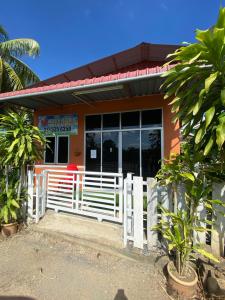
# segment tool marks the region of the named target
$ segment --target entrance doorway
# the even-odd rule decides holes
[[[116,113],[110,114],[86,116],[85,147],[85,167],[86,171],[109,172],[121,172],[125,175],[130,172],[137,176],[150,177],[154,177],[159,169],[160,167],[160,161],[162,158],[162,112],[160,108],[156,110],[147,110],[135,112]],[[104,121],[107,120],[107,126],[104,126],[106,122]],[[110,124],[109,116],[110,116],[111,122]]]

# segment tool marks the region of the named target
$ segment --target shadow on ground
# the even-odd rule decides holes
[[[114,298],[114,300],[128,300],[128,297],[125,295],[124,290],[125,289],[119,289],[118,288],[117,293]]]

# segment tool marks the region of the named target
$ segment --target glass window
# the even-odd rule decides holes
[[[160,167],[161,153],[161,130],[145,130],[141,131],[141,136],[142,156],[142,175],[146,180],[146,177],[154,177],[158,171]]]
[[[47,141],[47,146],[45,152],[45,163],[54,163],[55,159],[55,137],[46,137],[48,142]]]
[[[120,124],[119,123],[120,117],[119,113],[114,113],[112,114],[104,114],[103,117],[103,129],[107,130],[108,129],[119,129]]]
[[[139,127],[140,121],[140,112],[138,111],[136,112],[126,112],[121,114],[122,121],[121,119],[122,124],[122,128],[135,128]]]
[[[86,116],[86,130],[100,130],[101,128],[101,115],[93,115],[89,116]]]
[[[68,136],[59,136],[58,139],[58,163],[68,163],[68,155],[69,151],[68,146]]]
[[[154,110],[146,110],[141,112],[142,116],[142,127],[162,126],[162,110],[160,109],[156,109]]]

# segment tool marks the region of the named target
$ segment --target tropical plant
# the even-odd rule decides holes
[[[164,76],[166,79],[163,85],[165,92],[165,98],[171,99],[172,111],[175,115],[174,120],[179,120],[181,124],[183,136],[185,140],[189,135],[194,141],[194,146],[196,151],[202,150],[205,156],[210,154],[215,151],[220,157],[224,163],[225,135],[225,8],[221,8],[219,14],[216,24],[212,27],[206,30],[196,30],[196,43],[187,45],[180,48],[168,56],[170,60],[168,63],[172,67]]]
[[[38,55],[40,50],[39,44],[33,39],[23,38],[10,40],[6,31],[1,25],[0,28],[0,92],[4,92],[9,91],[21,89],[31,84],[38,82],[39,80],[38,76],[20,59],[24,56],[29,56],[34,57]]]
[[[181,153],[163,165],[157,175],[160,185],[171,187],[172,184],[177,192],[178,186],[183,186],[183,197],[177,197],[176,207],[172,212],[160,205],[159,207],[162,217],[158,225],[154,227],[154,229],[160,231],[163,237],[167,242],[168,251],[175,253],[175,265],[178,273],[182,275],[185,271],[189,261],[195,251],[210,259],[215,260],[217,259],[205,250],[198,240],[198,232],[208,232],[213,224],[215,218],[209,220],[201,217],[201,214],[197,213],[199,207],[207,211],[215,217],[220,213],[221,213],[221,207],[225,205],[221,200],[212,200],[210,197],[212,189],[212,183],[211,178],[208,174],[208,168],[206,162],[206,158],[200,153],[193,152],[192,146],[187,143],[182,143]]]
[[[167,246],[170,253],[173,252],[175,253],[175,266],[177,271],[179,275],[183,276],[187,272],[188,264],[191,258],[194,258],[194,251],[199,253],[207,258],[212,260],[218,263],[218,261],[212,254],[208,252],[198,243],[194,243],[194,238],[193,233],[200,232],[206,232],[206,227],[196,225],[197,218],[195,214],[191,215],[191,217],[187,211],[178,209],[176,213],[171,212],[161,206],[160,208],[162,215],[162,217],[158,225],[156,225],[153,229],[161,232],[162,236],[166,240],[168,244]]]
[[[171,193],[173,204],[173,209],[175,213],[177,211],[178,203],[178,189],[181,182],[182,177],[181,174],[183,167],[182,160],[180,155],[172,154],[171,155],[169,159],[170,160],[164,160],[160,169],[156,176],[156,178],[160,181],[161,185],[168,186],[171,191]]]
[[[17,190],[19,186],[19,183],[18,178],[16,178],[11,172],[10,177],[8,173],[7,176],[3,177],[1,181],[0,187],[1,191],[0,196],[0,220],[6,224],[15,222],[17,219],[19,214],[20,204],[22,200],[21,194],[19,198],[18,197]]]
[[[11,111],[7,111],[4,115],[0,115],[0,161],[1,165],[5,168],[7,174],[9,167],[19,169],[20,178],[18,190],[18,197],[21,193],[21,190],[25,184],[26,172],[26,168],[28,164],[33,164],[37,160],[42,158],[43,154],[43,149],[45,145],[46,140],[44,136],[39,129],[30,122],[30,117],[28,112],[24,111],[20,111],[19,113]]]

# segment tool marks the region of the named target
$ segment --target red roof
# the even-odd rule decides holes
[[[3,93],[0,94],[0,99],[23,95],[29,95],[35,93],[51,91],[94,84],[120,80],[135,77],[140,77],[152,74],[162,73],[168,70],[171,66],[163,67],[167,55],[179,47],[178,46],[168,45],[155,45],[143,43],[135,47],[127,50],[102,59],[87,65],[75,69],[40,82],[31,87],[22,90]]]

